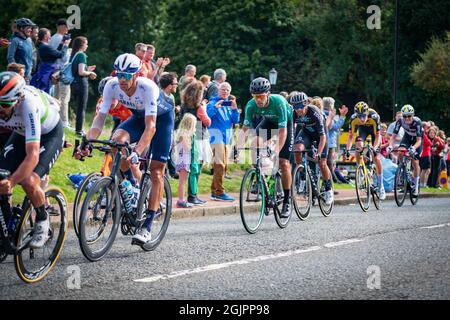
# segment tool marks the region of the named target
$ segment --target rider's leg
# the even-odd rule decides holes
[[[21,184],[24,190],[37,212],[36,221],[42,221],[47,219],[47,215],[45,211],[45,194],[41,187],[40,188],[40,183],[41,179],[37,174],[33,172],[31,176],[22,181]]]
[[[118,128],[114,133],[112,139],[115,142],[122,143],[126,143],[124,142],[130,143],[130,134],[126,131],[122,129]],[[132,183],[134,186],[136,182],[134,178],[128,162],[126,159],[121,159],[120,169],[131,183]],[[113,148],[113,153],[116,154],[118,150],[114,149]]]
[[[150,172],[152,186],[149,197],[148,202],[148,208],[146,221],[144,222],[143,227],[150,231],[154,216],[160,206],[160,202],[162,195],[162,189],[164,182],[164,178],[165,163],[153,160],[152,159],[150,167]]]
[[[280,158],[279,160],[280,162],[280,166],[282,179],[282,183],[284,192],[284,203],[285,203],[289,202],[290,196],[290,191],[292,183],[292,171],[291,165],[289,160],[287,159]]]
[[[374,160],[376,170],[378,181],[378,187],[381,189],[383,189],[383,171],[381,159],[381,153],[380,155],[379,153],[375,155]]]
[[[326,158],[321,158],[319,162],[319,168],[320,170],[324,181],[325,191],[328,191],[332,189],[332,177],[331,172],[328,167]]]

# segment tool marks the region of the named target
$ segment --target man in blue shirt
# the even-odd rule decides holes
[[[211,124],[209,128],[210,134],[210,141],[213,154],[213,164],[214,174],[211,189],[211,199],[219,201],[234,201],[234,198],[225,193],[223,185],[223,180],[225,176],[228,158],[230,153],[233,131],[232,126],[239,123],[239,114],[235,99],[230,101],[231,86],[228,82],[224,82],[219,85],[218,95],[212,97],[207,106],[207,113],[211,120]]]
[[[33,65],[32,58],[33,47],[32,45],[31,34],[34,26],[36,26],[30,19],[26,18],[21,18],[16,21],[17,31],[12,35],[11,43],[8,48],[7,59],[8,63],[17,63],[25,65],[25,78],[28,84],[29,82],[31,73]]]

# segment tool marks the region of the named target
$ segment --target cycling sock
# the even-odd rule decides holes
[[[48,216],[44,205],[36,209],[36,221],[43,221],[47,220],[47,216]]]
[[[331,179],[327,180],[324,181],[325,191],[330,191],[332,188],[332,183]]]
[[[148,231],[152,230],[151,229],[152,223],[156,212],[152,210],[147,210],[147,217],[142,227],[143,228],[147,228]]]
[[[288,190],[284,189],[284,198],[283,203],[289,203],[290,197],[290,189]]]
[[[131,169],[126,170],[128,171],[123,172],[124,176],[129,180],[132,186],[136,186],[136,181],[132,173]]]

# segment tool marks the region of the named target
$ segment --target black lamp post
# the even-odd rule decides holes
[[[273,67],[269,72],[269,81],[272,87],[276,85],[277,81],[277,77],[278,73]]]

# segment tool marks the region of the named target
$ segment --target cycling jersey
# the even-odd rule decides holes
[[[326,129],[325,121],[325,117],[321,110],[317,107],[313,105],[307,105],[307,111],[305,116],[298,116],[297,113],[294,113],[294,121],[297,125],[297,134],[300,130],[304,130],[306,133],[313,134],[320,136],[326,135],[327,130]]]
[[[406,122],[402,119],[398,120],[395,125],[394,131],[393,132],[394,134],[398,134],[400,130],[400,128],[404,128],[405,135],[408,135],[412,137],[423,137],[423,129],[421,124],[421,120],[417,117],[414,117],[412,123],[410,124],[406,124]]]
[[[46,93],[31,86],[24,86],[24,95],[15,107],[10,118],[6,120],[0,118],[0,126],[11,130],[25,137],[25,143],[32,142],[39,142],[41,139],[41,135],[45,135],[52,131],[57,125],[60,120],[59,111],[60,107],[58,101]]]
[[[157,100],[159,96],[159,89],[153,81],[142,77],[137,77],[137,88],[135,92],[130,98],[120,87],[118,78],[114,78],[107,82],[103,94],[103,100],[99,108],[99,112],[108,115],[113,99],[117,99],[121,105],[122,104],[134,113],[144,114],[146,116],[157,116]]]
[[[175,104],[173,96],[167,96],[162,89],[160,89],[159,98],[158,97],[157,108],[157,115],[159,116],[169,112],[173,112]]]
[[[280,95],[274,94],[269,95],[269,102],[267,107],[262,108],[258,107],[255,100],[253,99],[248,102],[245,111],[245,115],[244,126],[248,127],[252,126],[254,116],[262,116],[269,121],[273,123],[278,125],[278,128],[286,128],[288,124],[288,119],[292,119],[292,109],[289,105],[286,99]]]
[[[373,133],[373,135],[377,135],[380,130],[380,118],[376,111],[370,108],[369,109],[369,113],[367,121],[363,124],[356,113],[351,116],[350,120],[349,129],[352,133],[356,133],[362,129],[364,131]]]

